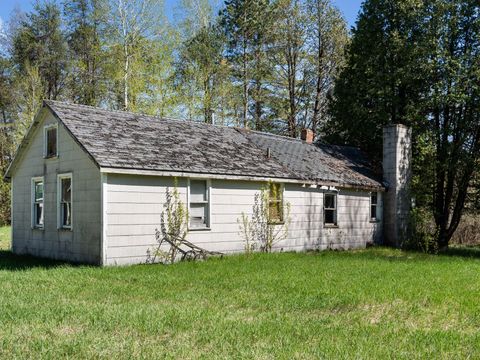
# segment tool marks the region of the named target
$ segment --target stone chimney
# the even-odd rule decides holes
[[[301,134],[301,140],[305,141],[306,143],[310,144],[313,142],[314,138],[314,132],[310,129],[302,129]]]
[[[411,138],[412,136],[411,129],[404,125],[398,124],[395,124],[384,127],[383,132],[383,176],[388,188],[384,196],[384,244],[396,247],[400,247],[404,242],[409,234],[409,214],[411,206],[410,186],[411,176],[411,165],[412,149]]]

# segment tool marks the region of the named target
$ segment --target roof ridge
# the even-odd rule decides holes
[[[276,137],[292,141],[302,142],[304,141],[298,138],[294,138],[289,136],[271,133],[257,130],[248,129],[242,128],[238,128],[241,130],[248,132],[260,134],[272,137]]]
[[[156,120],[166,121],[179,122],[191,123],[200,125],[204,126],[208,126],[222,128],[234,129],[236,126],[232,126],[217,124],[212,124],[199,121],[170,117],[168,116],[162,117],[155,115],[145,114],[147,113],[129,111],[114,109],[107,109],[96,106],[75,103],[67,101],[52,100],[48,99],[45,99],[42,101],[47,102],[74,106],[96,110],[100,110],[105,112],[109,112],[118,113],[124,115],[140,116]]]
[[[154,120],[177,122],[179,123],[184,122],[193,124],[197,124],[201,126],[207,126],[219,128],[234,129],[240,132],[254,133],[257,134],[270,137],[283,139],[288,141],[304,143],[306,145],[312,145],[317,148],[322,147],[332,147],[353,148],[358,150],[362,150],[359,147],[350,145],[328,144],[323,144],[316,141],[308,143],[301,139],[262,131],[245,128],[234,126],[207,123],[199,121],[170,117],[169,116],[163,117],[144,113],[114,109],[107,109],[96,106],[74,103],[75,102],[45,99],[42,101],[47,102],[67,105],[90,109],[116,113],[123,115],[142,116]]]

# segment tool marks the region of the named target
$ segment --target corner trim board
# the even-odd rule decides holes
[[[107,228],[108,224],[107,213],[107,207],[108,201],[107,203],[108,191],[108,173],[101,173],[101,212],[102,216],[101,223],[101,230],[100,253],[101,257],[100,261],[102,266],[105,266],[107,262]]]

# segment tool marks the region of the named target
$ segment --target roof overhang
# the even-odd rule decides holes
[[[138,175],[143,176],[179,177],[200,178],[204,179],[227,180],[249,181],[268,182],[288,183],[304,185],[312,188],[324,186],[352,190],[385,191],[385,188],[365,185],[364,186],[345,184],[334,182],[299,179],[266,177],[242,175],[219,174],[207,173],[184,172],[180,171],[148,170],[142,169],[124,168],[100,167],[100,172],[106,174]]]

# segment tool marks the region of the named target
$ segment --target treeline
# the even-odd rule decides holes
[[[167,19],[162,0],[69,0],[61,3],[57,1],[38,1],[30,13],[14,12],[9,22],[0,32],[0,108],[2,128],[0,136],[0,173],[4,173],[14,149],[28,128],[43,99],[61,100],[107,108],[228,125],[232,125],[296,136],[303,127],[317,128],[327,117],[327,99],[336,76],[343,63],[344,48],[348,41],[346,24],[339,11],[327,0],[229,0],[217,7],[207,0],[183,0],[175,11],[179,14],[173,22]],[[7,223],[9,216],[8,185],[0,179],[0,223]]]

